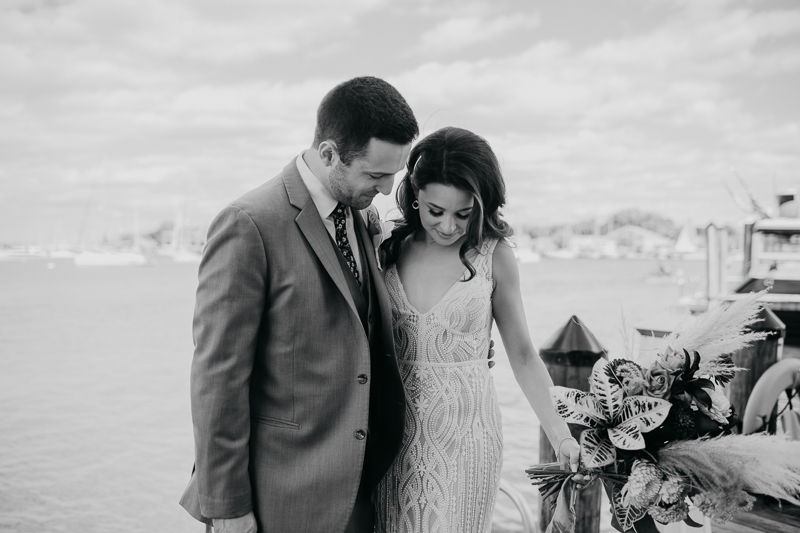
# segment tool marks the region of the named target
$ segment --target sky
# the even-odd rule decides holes
[[[362,74],[382,77],[399,89],[415,112],[423,136],[443,126],[462,126],[486,138],[500,159],[507,185],[507,217],[518,228],[606,217],[622,209],[637,208],[662,214],[682,223],[735,223],[747,215],[725,188],[741,200],[746,188],[763,203],[770,203],[776,190],[800,185],[800,2],[771,0],[403,0],[267,0],[0,0],[0,243],[87,246],[137,227],[146,232],[181,215],[188,224],[204,228],[224,205],[279,173],[312,140],[316,107],[327,91],[340,82]],[[377,204],[386,213],[394,200],[385,196]]]

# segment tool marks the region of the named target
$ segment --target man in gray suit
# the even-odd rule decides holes
[[[196,349],[191,370],[191,401],[196,449],[194,473],[180,503],[195,517],[224,533],[256,532],[373,532],[372,490],[392,463],[402,442],[405,409],[403,388],[394,353],[388,295],[379,271],[374,245],[381,226],[366,212],[377,193],[390,194],[395,174],[403,168],[418,126],[410,107],[393,86],[378,78],[362,77],[340,84],[325,96],[318,109],[314,145],[291,161],[276,177],[227,206],[212,222],[200,268],[193,330]]]

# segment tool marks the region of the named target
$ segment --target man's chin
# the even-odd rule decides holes
[[[351,204],[351,208],[359,210],[365,209],[371,205],[375,197],[368,197],[366,198],[360,198],[356,201]]]

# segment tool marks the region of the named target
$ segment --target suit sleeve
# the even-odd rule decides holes
[[[195,349],[191,372],[191,403],[196,451],[196,471],[201,512],[204,516],[214,518],[229,518],[241,516],[252,510],[252,493],[248,471],[250,426],[249,388],[257,342],[266,296],[266,254],[260,233],[247,213],[234,206],[229,206],[221,212],[211,224],[200,268],[193,327]]]

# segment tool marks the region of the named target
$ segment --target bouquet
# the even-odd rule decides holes
[[[689,518],[689,503],[716,522],[724,523],[735,513],[752,509],[753,493],[765,494],[800,506],[800,443],[764,434],[741,436],[729,432],[739,421],[723,390],[740,368],[735,367],[731,354],[767,334],[747,330],[762,309],[758,299],[763,293],[754,293],[745,299],[709,311],[692,324],[667,336],[661,349],[650,355],[598,361],[592,370],[589,393],[563,387],[551,387],[550,394],[556,410],[565,421],[587,427],[580,436],[581,468],[578,473],[602,480],[612,506],[612,524],[618,531],[657,532],[654,521],[664,524],[681,521],[700,527]],[[545,498],[559,493],[552,531],[567,531],[575,499],[568,496],[571,473],[562,471],[557,464],[537,465],[526,471]]]

